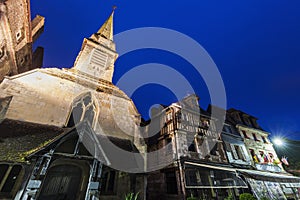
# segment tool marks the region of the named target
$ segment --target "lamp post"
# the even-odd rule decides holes
[[[284,145],[284,143],[282,139],[280,138],[274,138],[273,141],[276,146],[280,146],[279,147]]]

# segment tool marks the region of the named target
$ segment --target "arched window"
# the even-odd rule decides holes
[[[96,115],[96,105],[92,98],[90,93],[87,94],[82,96],[76,99],[73,104],[70,114],[69,121],[68,119],[67,127],[72,127],[85,120],[87,122],[92,126],[94,125],[94,123]]]

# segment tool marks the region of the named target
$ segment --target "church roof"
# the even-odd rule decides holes
[[[7,162],[25,162],[25,157],[31,154],[40,150],[55,140],[59,137],[64,134],[64,129],[57,127],[31,123],[5,119],[0,125],[0,131],[1,129],[0,138],[0,162],[6,161]]]
[[[110,16],[109,17],[101,27],[98,31],[97,34],[98,34],[106,38],[106,39],[113,40],[113,23],[114,11],[116,8],[117,7],[113,7],[113,10]]]

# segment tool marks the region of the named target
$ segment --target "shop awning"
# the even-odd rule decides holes
[[[224,166],[212,165],[201,163],[192,162],[186,161],[184,164],[186,181],[185,183],[185,187],[191,189],[220,188],[218,189],[225,188],[248,188],[247,184],[243,181],[241,177],[236,173],[236,169]]]
[[[292,185],[294,185],[300,187],[300,177],[297,177],[287,173],[278,173],[266,172],[254,170],[241,169],[237,169],[237,172],[248,178],[251,178],[257,180],[273,182],[286,183],[296,183]]]

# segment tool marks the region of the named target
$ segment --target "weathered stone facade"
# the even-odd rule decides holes
[[[11,75],[15,75],[32,69],[37,68],[42,66],[43,54],[43,48],[37,48],[33,54],[32,48],[32,44],[39,36],[43,32],[44,22],[44,18],[40,16],[36,16],[31,22],[30,11],[30,0],[5,0],[0,2],[0,82],[3,80],[4,76]]]

